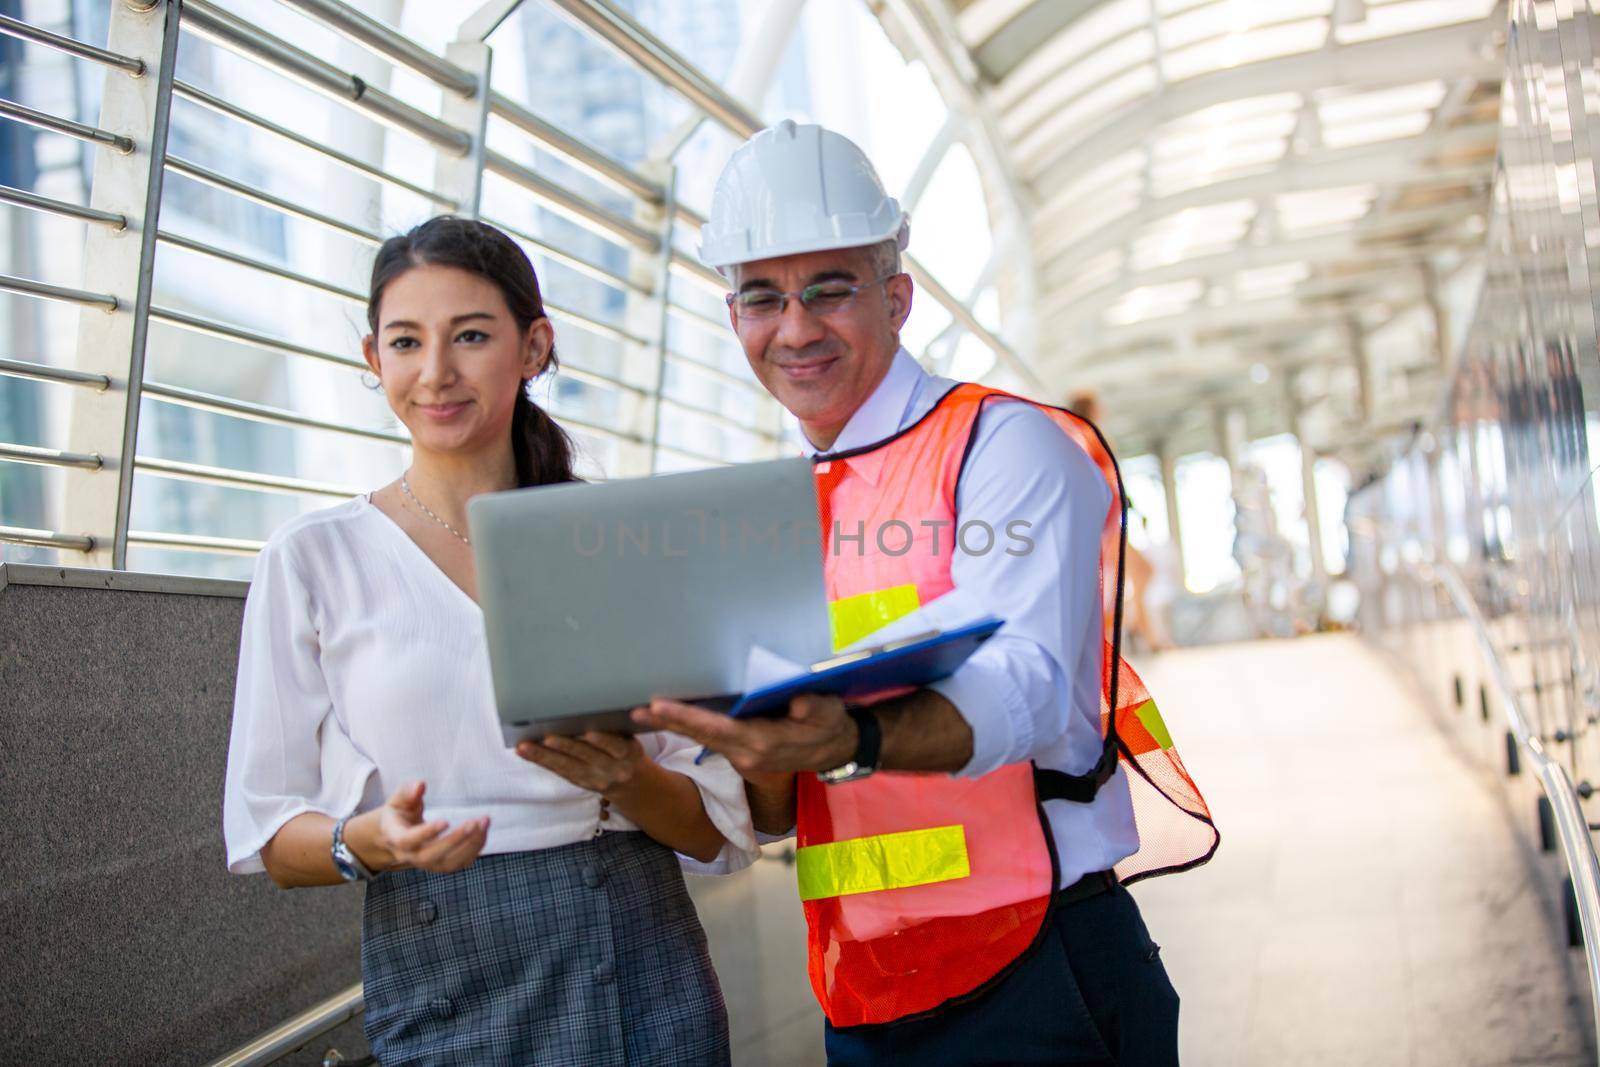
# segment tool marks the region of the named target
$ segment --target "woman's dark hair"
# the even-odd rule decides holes
[[[384,242],[375,256],[366,311],[371,331],[377,333],[379,304],[386,285],[412,268],[424,265],[453,267],[471,272],[498,286],[520,332],[535,322],[546,317],[537,276],[526,254],[510,237],[493,227],[476,220],[449,215],[436,217]],[[577,481],[573,468],[574,445],[567,434],[530,396],[523,386],[516,401],[510,432],[518,485],[522,487]],[[558,365],[553,345],[548,356],[547,369],[556,370]]]

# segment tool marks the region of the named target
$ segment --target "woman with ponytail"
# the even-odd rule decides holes
[[[525,759],[505,748],[494,704],[465,514],[476,493],[574,481],[572,441],[528,395],[527,383],[556,367],[553,335],[532,265],[508,236],[475,220],[441,216],[383,244],[374,262],[363,353],[396,415],[412,433],[412,462],[397,481],[349,502],[295,519],[274,534],[259,558],[245,613],[226,786],[224,825],[230,871],[266,872],[283,887],[367,882],[362,943],[366,1033],[381,1063],[562,1064],[725,1064],[729,1055],[726,1010],[681,870],[722,873],[749,864],[756,849],[740,779],[721,759],[695,763],[696,748],[670,733],[623,737],[595,733],[525,745]]]

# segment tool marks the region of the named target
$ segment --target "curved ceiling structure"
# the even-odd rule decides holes
[[[1034,315],[1023,352],[1037,378],[1054,392],[1095,387],[1123,452],[1155,446],[1211,447],[1219,409],[1243,409],[1252,433],[1280,432],[1301,414],[1314,447],[1346,449],[1423,414],[1433,405],[1449,331],[1438,290],[1450,272],[1481,249],[1496,148],[1506,13],[1496,0],[951,0],[944,5],[877,0],[886,22],[914,26],[954,108],[964,103],[1000,159],[986,173],[1008,186],[992,202],[1017,205],[1029,250]],[[1404,315],[1424,322],[1425,344],[1369,344],[1371,334]]]

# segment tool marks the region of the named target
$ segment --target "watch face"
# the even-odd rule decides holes
[[[358,873],[345,857],[336,852],[333,856],[333,862],[340,875],[347,881],[356,881],[359,877]]]
[[[819,772],[818,777],[824,782],[830,784],[836,784],[850,781],[868,776],[872,770],[863,768],[853,760],[839,767],[825,772]]]

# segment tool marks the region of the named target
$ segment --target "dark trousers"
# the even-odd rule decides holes
[[[1058,909],[1040,945],[996,987],[976,1000],[918,1020],[893,1025],[825,1031],[829,1067],[877,1067],[892,1064],[915,1064],[919,1067],[993,1065],[1066,1064],[1170,1067],[1178,1063],[1177,1036],[1178,998],[1131,895],[1121,886]]]

